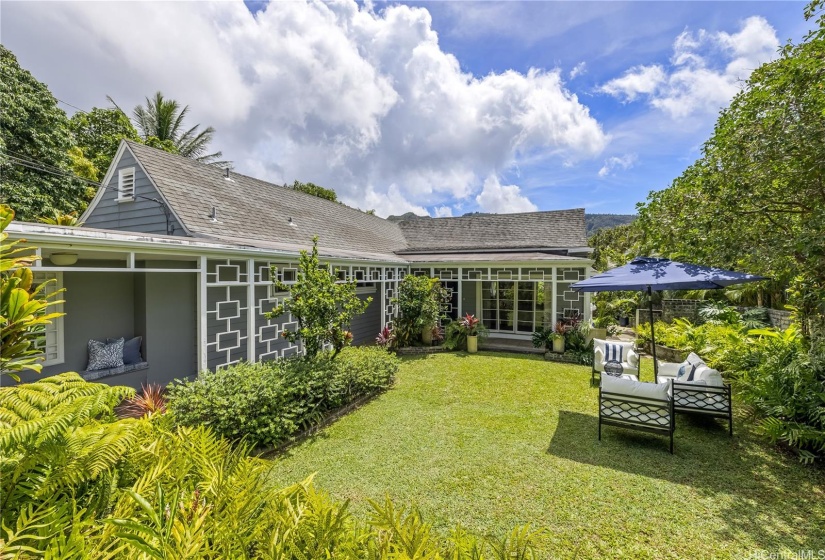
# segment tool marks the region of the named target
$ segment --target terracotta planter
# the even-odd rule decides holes
[[[554,338],[553,341],[553,352],[561,354],[562,353],[564,353],[565,343],[564,339],[562,338]]]
[[[477,353],[478,349],[478,336],[467,336],[467,353]]]

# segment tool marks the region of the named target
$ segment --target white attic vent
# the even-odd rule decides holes
[[[117,202],[134,201],[135,197],[135,170],[134,166],[129,168],[121,169],[118,174],[118,187]]]

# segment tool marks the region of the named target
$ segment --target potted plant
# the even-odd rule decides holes
[[[466,337],[468,353],[476,353],[478,350],[478,339],[482,329],[484,328],[479,319],[472,314],[468,313],[459,321],[459,325]]]
[[[400,315],[394,322],[394,329],[397,345],[401,347],[413,345],[417,340],[428,346],[432,344],[434,332],[443,316],[445,301],[448,297],[447,291],[442,287],[438,279],[408,275],[400,284],[398,297],[391,301],[399,307]]]
[[[607,337],[609,325],[615,324],[615,320],[611,317],[607,316],[601,316],[593,319],[593,326],[589,329],[588,343],[593,339],[605,340]]]
[[[565,340],[566,328],[563,322],[558,321],[553,329],[552,336],[552,340],[553,352],[560,353],[564,353],[565,345]]]

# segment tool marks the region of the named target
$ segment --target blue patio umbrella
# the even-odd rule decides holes
[[[655,378],[658,382],[658,366],[656,359],[652,298],[652,291],[718,289],[737,284],[768,279],[760,276],[693,264],[677,262],[662,258],[638,257],[625,266],[612,269],[571,285],[574,290],[585,292],[620,291],[646,291],[649,297],[649,306]]]

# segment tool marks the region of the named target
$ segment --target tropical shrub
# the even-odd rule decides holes
[[[796,449],[803,461],[809,462],[822,457],[825,447],[825,364],[814,355],[814,351],[805,351],[798,329],[792,328],[782,333],[766,330],[760,334],[760,341],[751,345],[748,366],[738,371],[734,383],[743,401],[758,414],[760,430],[774,442],[781,442]]]
[[[0,544],[4,558],[111,558],[115,559],[320,558],[362,559],[367,558],[490,559],[535,558],[532,545],[536,535],[525,525],[502,537],[479,538],[456,526],[446,539],[436,534],[415,508],[398,507],[389,500],[371,502],[372,512],[365,520],[351,516],[347,503],[337,503],[307,480],[282,489],[272,482],[270,462],[250,456],[251,444],[233,445],[206,426],[174,428],[163,413],[144,420],[114,420],[113,408],[119,398],[130,393],[129,389],[84,382],[75,374],[63,374],[37,383],[0,389],[0,428],[3,498]],[[357,359],[369,359],[375,356],[365,354]]]
[[[703,322],[719,324],[738,324],[741,320],[741,316],[735,308],[724,301],[716,300],[704,302],[698,309],[698,316]]]
[[[448,295],[439,280],[422,276],[408,275],[399,283],[398,296],[391,301],[398,306],[399,316],[394,322],[393,331],[395,335],[397,345],[401,347],[410,346],[420,341],[421,332],[426,328],[430,328],[438,323],[444,316],[445,304],[448,300]]]
[[[116,421],[113,408],[133,393],[132,389],[85,382],[77,373],[70,372],[40,380],[30,384],[0,388],[0,517],[5,525],[14,522],[18,512],[34,507],[48,497],[71,499],[80,507],[101,511],[113,480],[113,471],[126,452],[133,448],[137,437],[135,423],[131,420]]]
[[[353,337],[348,328],[354,317],[364,312],[372,299],[361,300],[356,293],[356,281],[339,282],[337,274],[321,264],[318,257],[317,243],[318,239],[314,237],[312,252],[301,251],[297,279],[294,284],[288,285],[277,280],[277,270],[273,267],[272,276],[277,291],[289,291],[290,296],[270,312],[266,314],[267,318],[276,318],[289,313],[299,325],[296,331],[283,330],[281,335],[293,344],[300,339],[303,343],[306,356],[313,357],[323,350],[325,345],[331,345],[334,351],[333,357],[352,342]]]
[[[167,401],[164,388],[156,384],[143,385],[141,392],[127,399],[115,410],[120,418],[142,418],[145,416],[151,416],[158,413],[162,414],[166,411]]]
[[[244,438],[256,445],[272,446],[282,443],[297,432],[316,424],[327,412],[346,405],[361,397],[373,394],[390,386],[398,367],[398,358],[381,348],[371,347],[346,348],[335,361],[328,352],[311,358],[293,358],[263,363],[242,363],[214,372],[204,372],[196,380],[176,382],[168,387],[169,408],[178,424],[187,426],[208,425],[219,435],[235,440]]]
[[[376,337],[375,342],[377,345],[383,348],[388,349],[394,348],[396,345],[396,338],[392,328],[390,325],[385,325]]]
[[[578,363],[584,365],[592,365],[593,359],[593,344],[592,340],[588,340],[589,336],[589,327],[586,322],[581,321],[569,326],[565,333],[565,353],[571,353]]]
[[[8,205],[0,205],[0,375],[7,375],[17,381],[20,380],[18,373],[23,370],[42,371],[42,351],[37,348],[37,343],[43,338],[45,326],[63,313],[49,312],[49,307],[62,303],[56,299],[59,293],[45,294],[46,283],[34,287],[33,282],[33,274],[29,266],[39,257],[34,256],[31,248],[18,247],[19,241],[7,242],[8,236],[5,230],[14,218],[15,214]]]

